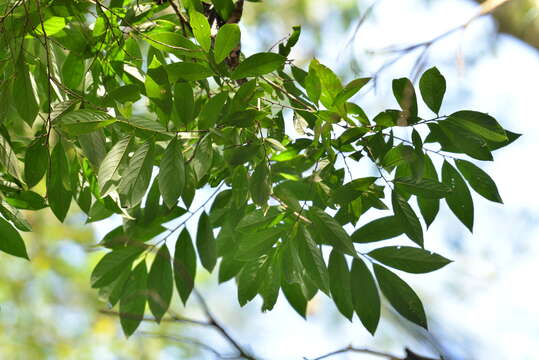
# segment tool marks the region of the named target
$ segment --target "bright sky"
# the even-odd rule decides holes
[[[463,109],[484,111],[497,118],[506,128],[525,135],[514,144],[495,153],[495,161],[483,167],[496,181],[506,205],[501,206],[475,196],[476,216],[474,235],[470,235],[444,206],[439,217],[426,235],[426,247],[453,259],[454,263],[437,272],[424,275],[401,274],[417,291],[424,302],[431,322],[431,340],[461,351],[455,359],[536,359],[539,336],[539,291],[532,276],[539,273],[539,216],[536,157],[538,153],[539,123],[536,110],[539,78],[539,53],[509,37],[503,36],[492,43],[493,22],[486,18],[475,22],[466,30],[441,41],[432,48],[429,66],[436,65],[448,80],[447,101],[443,108],[446,113]],[[353,325],[337,315],[333,305],[322,294],[316,297],[307,323],[294,313],[282,296],[273,312],[261,314],[259,298],[240,310],[234,297],[235,287],[231,282],[217,288],[213,279],[211,289],[205,291],[215,312],[243,343],[248,343],[264,358],[285,360],[316,356],[349,344],[401,354],[404,345],[429,355],[430,349],[417,341],[418,334],[405,332],[389,315],[383,318],[376,336],[372,338],[355,319]],[[360,30],[353,43],[353,49],[360,63],[365,66],[363,75],[369,75],[381,65],[377,59],[365,65],[365,50],[377,50],[389,45],[414,43],[426,40],[464,22],[478,10],[473,3],[462,0],[439,0],[426,7],[424,0],[381,0],[372,17]],[[413,54],[383,73],[376,97],[372,92],[356,99],[371,116],[388,107],[396,107],[390,92],[391,78],[408,76],[415,58]],[[337,57],[348,38],[337,23],[325,28],[325,43],[319,55],[322,62],[332,66],[338,63]],[[255,40],[244,35],[244,51],[254,50]],[[370,359],[360,355],[342,355],[331,359]],[[460,68],[456,61],[458,53],[471,62]],[[161,358],[172,358],[174,353],[166,348]],[[327,9],[320,7],[318,14],[327,15]],[[98,233],[107,233],[102,222]],[[423,115],[429,116],[428,110],[422,107]]]

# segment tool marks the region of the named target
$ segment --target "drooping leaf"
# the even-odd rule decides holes
[[[428,329],[427,321],[424,309],[420,299],[410,286],[394,273],[381,266],[374,264],[374,272],[379,285],[382,292],[394,309],[405,318],[418,325],[426,329]]]
[[[247,58],[242,62],[238,66],[231,75],[231,79],[235,80],[250,77],[257,77],[277,70],[283,67],[286,58],[278,54],[272,53],[257,53]]]
[[[181,80],[192,81],[203,80],[215,74],[211,69],[206,66],[199,63],[185,62],[175,62],[165,66],[166,72],[168,73],[169,81],[174,82]]]
[[[272,256],[272,258],[268,260],[268,265],[265,270],[265,272],[262,276],[262,283],[260,287],[259,292],[263,299],[262,311],[272,310],[274,306],[277,301],[281,284],[282,274],[280,254],[280,249],[276,249]]]
[[[327,294],[330,294],[329,281],[329,274],[323,258],[321,250],[313,239],[308,229],[303,226],[300,226],[298,232],[296,240],[298,250],[298,254],[304,267],[305,267],[306,273],[313,281],[318,288]]]
[[[216,263],[217,259],[216,244],[212,228],[207,215],[204,211],[199,218],[196,241],[196,245],[200,261],[203,267],[211,273]]]
[[[212,165],[213,155],[212,143],[210,136],[204,136],[195,148],[193,157],[191,162],[191,166],[198,181],[202,179],[210,169]]]
[[[194,287],[194,283],[196,274],[196,254],[189,232],[184,228],[178,237],[175,247],[174,258],[173,263],[175,284],[178,292],[183,303],[186,303]]]
[[[355,258],[352,263],[350,282],[353,303],[354,309],[362,323],[369,332],[374,336],[380,317],[380,299],[374,278],[364,262],[360,258]]]
[[[428,228],[431,225],[439,211],[439,199],[432,199],[424,197],[417,197],[417,202],[422,216]],[[438,176],[436,170],[433,163],[429,156],[424,155],[425,170],[423,175],[424,179],[429,179],[438,182]]]
[[[128,337],[133,334],[140,324],[143,318],[145,306],[147,298],[147,271],[145,261],[141,261],[131,273],[125,285],[124,292],[120,300],[119,308],[120,316],[120,322],[125,335]]]
[[[21,231],[28,232],[33,231],[31,226],[22,213],[22,212],[8,203],[0,200],[0,212],[3,217],[7,220],[11,222],[17,229]]]
[[[405,78],[398,79],[394,79],[392,85],[393,89],[393,93],[402,110],[402,119],[399,120],[404,123],[398,123],[399,126],[407,125],[412,122],[417,117],[418,111],[417,104],[417,100],[413,84],[409,79]]]
[[[446,89],[446,80],[436,67],[432,67],[423,73],[420,79],[419,84],[421,95],[424,101],[427,105],[433,112],[437,114],[439,113],[442,102]]]
[[[20,167],[19,162],[14,151],[6,138],[0,133],[0,166],[4,168],[6,172],[18,179],[20,178]]]
[[[408,192],[417,196],[432,199],[438,199],[446,197],[452,190],[449,186],[434,180],[426,178],[416,180],[410,177],[400,177],[402,178],[397,178],[393,181],[395,185]]]
[[[369,82],[371,78],[359,78],[352,81],[345,86],[337,95],[334,101],[333,106],[339,106],[343,104],[350,98],[356,94],[361,88]]]
[[[209,51],[211,44],[211,30],[208,21],[204,15],[195,10],[189,11],[190,23],[193,33],[197,41],[200,45],[205,51]]]
[[[12,88],[12,97],[14,105],[20,117],[31,127],[39,111],[38,103],[34,93],[30,76],[31,73],[22,56],[21,56],[16,63],[16,77],[14,86]]]
[[[158,179],[159,183],[159,189],[165,204],[170,208],[176,206],[185,185],[185,165],[179,141],[175,137],[169,144],[166,149],[160,164],[160,170]]]
[[[455,162],[458,169],[474,190],[483,197],[494,202],[503,203],[498,191],[496,184],[488,174],[471,162],[464,160],[457,159]]]
[[[112,124],[117,121],[113,117],[104,112],[95,110],[85,109],[65,113],[57,122],[57,126],[66,132],[72,135],[80,135],[89,133]]]
[[[459,111],[450,115],[445,122],[449,122],[457,126],[467,130],[487,140],[495,142],[502,142],[507,140],[507,135],[505,131],[494,118],[484,113],[473,111]]]
[[[206,104],[202,109],[199,115],[198,124],[198,129],[205,130],[213,127],[218,120],[222,110],[228,97],[228,92],[221,92],[210,98]]]
[[[30,188],[38,184],[40,180],[44,177],[49,166],[50,157],[48,148],[44,142],[44,139],[38,138],[32,142],[25,153],[24,166],[25,181]],[[2,142],[0,139],[0,153],[2,150]],[[10,165],[16,169],[17,163]],[[17,159],[11,159],[14,161]]]
[[[425,273],[434,271],[439,269],[450,263],[451,261],[435,253],[419,248],[404,246],[390,246],[376,249],[368,253],[369,256],[379,261],[385,265],[411,273]]]
[[[262,275],[268,259],[268,256],[262,256],[262,257],[246,263],[243,267],[237,278],[237,291],[239,306],[244,306],[248,302],[252,300],[256,295],[261,285]]]
[[[133,261],[141,254],[144,249],[143,245],[139,247],[132,246],[125,247],[114,250],[102,257],[93,270],[91,276],[91,284],[93,288],[100,288],[113,282],[124,268],[130,267]]]
[[[265,206],[268,200],[271,193],[271,180],[270,175],[269,168],[266,161],[261,161],[257,166],[251,177],[249,186],[252,199],[254,203],[261,206]]]
[[[405,234],[413,241],[422,247],[423,247],[423,233],[421,225],[417,216],[411,207],[406,200],[399,194],[393,191],[392,196],[392,201],[393,209],[395,216],[400,222]]]
[[[133,137],[128,136],[119,140],[106,155],[99,168],[98,175],[98,181],[100,192],[103,197],[108,194],[114,180],[119,181],[119,172],[120,166],[128,161],[129,148],[133,143]]]
[[[334,72],[330,69],[316,60],[317,59],[313,59],[310,64],[309,71],[310,72],[312,68],[318,78],[320,82],[321,90],[320,95],[320,99],[323,105],[327,108],[331,108],[337,96],[343,88],[340,80]]]
[[[322,210],[316,207],[311,207],[308,212],[308,216],[312,221],[313,230],[317,232],[318,238],[322,239],[325,243],[333,245],[337,249],[347,254],[357,257],[357,253],[356,252],[349,234],[344,229],[337,221]]]
[[[172,297],[173,287],[173,275],[168,247],[164,243],[158,251],[153,262],[149,272],[147,281],[148,295],[148,304],[152,313],[155,317],[158,323],[159,323],[161,319],[168,309]]]
[[[30,260],[29,259],[24,242],[22,238],[16,229],[9,223],[7,221],[0,217],[0,250],[8,254]]]
[[[130,160],[127,168],[121,177],[121,179],[118,185],[118,191],[122,198],[124,204],[129,207],[133,207],[140,203],[148,187],[151,178],[154,154],[154,144],[151,142],[146,142],[137,149]]]
[[[51,162],[47,176],[47,196],[49,205],[54,214],[62,223],[65,218],[71,203],[72,194],[70,190],[66,185],[66,174],[69,174],[69,169],[65,151],[61,141],[59,141],[54,148],[51,155]]]
[[[347,319],[352,320],[354,309],[352,300],[351,283],[351,278],[349,269],[344,255],[340,251],[333,249],[330,255],[328,264],[329,282],[331,295],[338,309]]]
[[[283,281],[281,285],[284,296],[292,307],[298,314],[304,318],[306,318],[306,314],[307,306],[308,301],[303,293],[301,288],[299,284],[294,283],[290,284],[285,281]]]
[[[394,238],[404,233],[405,231],[400,219],[394,216],[388,216],[376,219],[366,224],[355,231],[351,236],[352,241],[358,243],[369,243]]]
[[[225,58],[229,56],[230,52],[236,48],[240,42],[241,37],[241,33],[238,24],[224,24],[219,30],[217,34],[215,39],[214,54],[215,62],[218,64],[222,62]]]
[[[83,79],[85,70],[85,66],[84,59],[71,51],[68,55],[63,63],[61,71],[64,84],[68,87],[73,89],[77,89]]]
[[[174,103],[175,109],[180,120],[184,124],[189,124],[193,120],[194,108],[195,107],[193,91],[192,87],[186,82],[177,82],[174,87]]]
[[[448,206],[458,219],[471,231],[473,231],[474,215],[474,207],[470,192],[464,180],[455,168],[446,161],[445,160],[442,169],[442,182],[447,185],[453,188],[453,191],[445,199]]]

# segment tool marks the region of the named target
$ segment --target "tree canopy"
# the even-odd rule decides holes
[[[414,291],[393,269],[416,274],[428,273],[446,266],[451,260],[430,251],[423,232],[435,221],[442,199],[467,229],[473,231],[474,209],[471,190],[492,202],[503,202],[494,181],[475,162],[493,160],[492,152],[513,142],[520,136],[504,128],[489,114],[465,109],[447,115],[442,109],[447,82],[435,66],[422,73],[417,86],[408,78],[393,79],[392,90],[399,107],[368,116],[361,107],[361,92],[372,86],[370,77],[361,77],[344,84],[334,71],[314,58],[304,70],[288,57],[300,39],[301,27],[293,27],[289,36],[264,53],[243,54],[239,23],[244,6],[257,6],[241,0],[130,1],[3,0],[0,5],[0,251],[29,260],[21,233],[32,230],[22,210],[38,210],[48,207],[61,222],[75,202],[91,223],[120,214],[124,222],[105,236],[98,245],[108,250],[92,272],[90,283],[118,312],[125,335],[133,335],[143,318],[147,306],[158,323],[165,317],[175,290],[185,304],[193,292],[198,271],[218,272],[218,282],[237,281],[237,300],[242,306],[258,295],[263,299],[262,311],[272,310],[281,293],[299,315],[306,317],[307,303],[320,291],[331,297],[344,317],[351,321],[355,313],[366,329],[374,335],[380,319],[381,293],[400,316],[427,329],[425,309]],[[375,170],[362,177],[353,176],[351,169],[367,163]],[[397,237],[402,238],[402,246],[363,247]],[[211,194],[197,207],[192,206],[196,194],[207,194]],[[366,213],[383,214],[366,224],[360,219]],[[190,234],[185,225],[198,220],[196,234]],[[419,114],[419,100],[429,108],[428,114]]]

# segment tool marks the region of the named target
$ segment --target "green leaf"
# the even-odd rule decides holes
[[[381,306],[377,286],[371,273],[365,264],[361,259],[357,258],[352,261],[351,276],[351,280],[350,284],[354,309],[365,328],[366,328],[373,336],[379,323]]]
[[[271,179],[268,165],[267,165],[266,161],[261,161],[257,166],[254,171],[251,177],[250,182],[250,192],[254,203],[260,206],[264,206],[266,205],[271,193]]]
[[[0,212],[5,219],[12,222],[15,227],[21,231],[28,232],[32,231],[31,226],[23,215],[18,209],[12,206],[8,203],[0,200]]]
[[[272,258],[268,260],[268,265],[265,270],[265,272],[262,276],[262,283],[260,287],[259,292],[263,299],[262,311],[272,310],[278,298],[282,276],[281,264],[281,260],[280,256],[281,254],[280,249],[276,249],[276,250],[273,254]]]
[[[257,77],[277,70],[282,68],[285,62],[286,58],[278,54],[272,53],[257,53],[247,58],[242,62],[238,66],[231,75],[231,79],[235,80],[250,77]]]
[[[193,120],[195,107],[193,91],[192,87],[186,82],[177,82],[174,87],[174,101],[175,109],[180,119],[183,124],[189,124]]]
[[[444,122],[449,122],[469,131],[487,140],[495,142],[503,142],[507,140],[507,135],[505,131],[494,118],[484,113],[473,111],[459,111],[450,115]]]
[[[394,180],[393,179],[393,183],[401,189],[406,191],[419,197],[434,199],[438,199],[446,197],[452,190],[449,186],[434,180],[426,178],[423,178],[419,180],[416,180],[410,177],[401,177]]]
[[[62,222],[64,221],[71,203],[72,193],[66,186],[66,174],[69,174],[69,169],[65,151],[60,140],[54,148],[51,155],[51,162],[47,175],[47,195],[49,206],[57,218]]]
[[[332,70],[325,66],[321,64],[315,58],[310,62],[309,72],[313,69],[320,81],[321,88],[320,99],[323,105],[327,108],[331,108],[337,96],[343,88],[340,80],[337,76]]]
[[[308,212],[308,216],[312,223],[313,230],[316,232],[318,237],[342,252],[357,257],[357,255],[351,239],[349,235],[337,221],[322,210],[316,207],[311,207]]]
[[[213,156],[213,151],[212,144],[210,136],[206,135],[202,139],[195,148],[195,152],[191,162],[191,166],[194,171],[197,180],[200,181],[204,176],[209,171],[212,166]]]
[[[321,95],[322,87],[320,79],[317,75],[314,67],[310,67],[308,74],[305,78],[305,89],[309,98],[314,104],[318,104]]]
[[[282,227],[271,228],[263,229],[252,232],[247,232],[240,235],[238,241],[238,248],[234,255],[237,260],[248,261],[255,259],[263,255],[268,253],[275,243],[276,243],[280,236],[284,234],[288,228]]]
[[[211,30],[208,21],[204,15],[194,10],[189,11],[190,23],[193,33],[197,41],[200,45],[205,51],[209,51],[211,47]]]
[[[445,199],[447,204],[451,210],[457,217],[471,232],[473,231],[474,215],[474,210],[473,201],[468,187],[461,176],[455,168],[446,161],[444,161],[442,168],[442,182],[452,188],[454,190]]]
[[[450,263],[451,261],[435,253],[418,248],[405,246],[390,246],[388,247],[378,248],[368,253],[367,255],[388,266],[411,273],[428,273],[439,269]]]
[[[136,247],[132,246],[130,247],[125,247],[114,250],[102,257],[93,270],[91,276],[91,282],[92,288],[101,288],[113,282],[125,267],[130,267],[134,260],[141,254],[144,249],[144,246]]]
[[[417,244],[423,247],[423,233],[421,225],[417,216],[411,207],[406,200],[406,199],[394,191],[393,190],[392,196],[392,200],[393,210],[395,215],[399,220],[403,228],[406,235],[413,241]]]
[[[130,147],[133,143],[133,137],[127,136],[118,141],[107,154],[101,164],[98,171],[98,183],[101,196],[105,197],[109,192],[114,182],[119,180],[119,170],[121,165],[127,163],[129,156],[129,151]]]
[[[168,309],[172,297],[173,287],[173,275],[170,260],[170,254],[167,245],[165,244],[158,250],[149,272],[147,282],[148,286],[148,304],[152,313],[155,317],[158,323],[159,323],[161,319]]]
[[[25,245],[22,238],[16,229],[4,219],[0,217],[0,250],[8,254],[18,257],[24,258],[29,260]]]
[[[234,9],[234,4],[233,0],[212,0],[212,2],[219,15],[224,21],[228,20],[230,16]],[[227,25],[226,23],[223,27]]]
[[[303,293],[300,285],[295,283],[290,284],[285,281],[281,283],[283,293],[285,297],[294,310],[301,316],[305,319],[306,317],[306,313],[307,305],[308,301]]]
[[[352,81],[345,86],[337,95],[334,101],[333,106],[339,106],[345,103],[349,99],[355,95],[359,90],[371,80],[371,78],[359,78]]]
[[[12,98],[16,109],[21,118],[31,127],[39,111],[38,103],[35,96],[30,77],[30,71],[28,67],[25,63],[22,56],[18,59],[15,71],[16,76],[14,85],[12,88]]]
[[[458,169],[474,190],[483,197],[494,202],[503,203],[498,191],[496,184],[488,174],[471,162],[464,160],[457,160],[455,162]]]
[[[56,123],[62,130],[72,135],[78,135],[90,133],[99,129],[107,126],[117,121],[117,120],[106,113],[101,111],[86,109],[82,109],[67,113],[60,118]]]
[[[231,188],[232,186],[232,200],[235,207],[239,209],[243,207],[247,202],[249,195],[249,180],[248,173],[246,168],[242,166],[237,166],[233,173]]]
[[[386,217],[378,218],[357,229],[351,236],[352,241],[358,243],[369,243],[394,238],[404,233],[404,227],[398,217],[394,216],[388,216]]]
[[[176,32],[152,32],[141,38],[146,41],[150,44],[150,45],[159,50],[171,53],[177,56],[186,56],[195,58],[204,59],[205,55],[201,48],[183,36]]]
[[[340,251],[333,249],[330,255],[328,264],[329,282],[331,295],[338,309],[347,319],[352,320],[354,310],[353,306],[351,288],[351,278],[345,256]]]
[[[124,292],[120,300],[119,308],[120,316],[120,322],[125,335],[128,337],[133,334],[140,324],[143,318],[147,296],[147,271],[145,261],[141,261],[131,273],[125,285]]]
[[[492,161],[493,158],[487,143],[484,139],[476,135],[467,129],[458,125],[451,121],[444,120],[437,123],[442,132],[449,140],[451,145],[451,149],[447,151],[464,153],[477,160]]]
[[[215,39],[214,54],[215,62],[218,64],[225,60],[224,59],[228,57],[231,51],[235,49],[239,45],[241,38],[241,34],[239,26],[236,24],[224,24],[219,30],[217,34]]]
[[[83,79],[85,72],[85,66],[84,59],[72,52],[69,52],[62,66],[61,70],[63,82],[66,86],[73,89],[77,89],[81,83]]]
[[[196,245],[200,260],[202,266],[206,269],[211,273],[216,263],[217,259],[216,242],[213,234],[213,230],[206,212],[203,212],[199,218],[196,241]]]
[[[175,247],[173,269],[174,267],[174,275],[176,287],[181,299],[185,305],[194,287],[194,283],[196,274],[196,254],[190,235],[186,228],[184,228],[178,237]]]
[[[418,115],[417,100],[413,84],[409,79],[406,78],[394,79],[392,85],[394,95],[403,111],[402,115],[407,122],[406,124],[397,124],[401,126],[411,123]]]
[[[206,66],[199,63],[183,62],[177,62],[166,65],[165,68],[170,82],[175,82],[179,80],[194,81],[203,80],[209,77],[214,75],[214,73],[211,69]]]
[[[38,138],[32,142],[26,151],[24,161],[24,170],[25,180],[29,188],[31,188],[38,184],[45,174],[49,166],[50,157],[48,147],[44,141],[44,138]],[[17,163],[8,165],[16,169]],[[0,152],[2,152],[2,142],[0,139]],[[15,159],[11,159],[11,161],[16,161],[16,157]],[[1,155],[0,158],[4,158]]]
[[[226,101],[228,100],[228,92],[221,92],[210,98],[201,111],[198,122],[198,129],[203,130],[209,129],[215,125],[220,116]]]
[[[34,28],[35,33],[39,36],[44,36],[46,33],[46,36],[50,36],[54,35],[58,33],[66,27],[65,17],[51,16],[42,23],[40,23]],[[44,27],[45,32],[42,31]]]
[[[19,168],[20,168],[19,162],[15,153],[7,139],[0,133],[0,165],[4,168],[6,172],[10,174],[14,177],[18,179],[20,178],[20,172]]]
[[[417,197],[417,202],[422,216],[428,228],[431,225],[439,211],[439,200],[422,197]],[[438,182],[438,176],[435,168],[429,156],[424,155],[424,162],[425,166],[423,176],[424,179],[429,179]]]
[[[428,329],[427,321],[424,309],[420,299],[410,286],[395,274],[392,272],[381,266],[374,264],[374,272],[381,290],[391,305],[400,315],[414,323],[426,329]]]
[[[255,260],[246,263],[243,267],[237,278],[237,295],[240,306],[244,306],[248,302],[252,300],[256,295],[261,285],[261,276],[268,259],[268,256],[263,256]]]
[[[434,113],[439,114],[439,112],[446,89],[446,80],[436,67],[432,67],[423,73],[420,79],[419,84],[421,95],[424,101],[427,105]]]
[[[322,254],[321,250],[313,239],[306,227],[300,225],[296,240],[299,257],[306,271],[306,273],[313,281],[318,288],[327,294],[330,294],[329,281],[329,275]]]
[[[154,143],[147,142],[142,145],[136,150],[131,159],[128,167],[124,172],[118,185],[118,192],[122,198],[122,203],[129,207],[133,207],[139,204],[147,190],[151,177],[153,165],[154,153]]]
[[[176,206],[185,185],[185,165],[179,141],[175,137],[167,147],[161,161],[159,175],[158,179],[159,183],[159,189],[165,204],[170,208]]]

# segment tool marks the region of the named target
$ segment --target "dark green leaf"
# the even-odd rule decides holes
[[[351,280],[350,284],[354,309],[362,323],[369,332],[374,335],[380,319],[380,299],[374,278],[369,270],[361,259],[357,258],[353,260],[351,271]]]
[[[393,183],[400,188],[408,192],[417,196],[432,199],[438,199],[446,197],[452,190],[449,186],[434,180],[426,178],[416,180],[410,177],[402,177],[394,179]]]
[[[181,299],[184,304],[186,303],[194,287],[194,283],[196,274],[196,254],[189,232],[184,227],[178,238],[175,247],[173,267],[174,269],[174,275],[176,287]]]
[[[217,260],[216,245],[215,239],[213,234],[213,230],[206,212],[203,212],[199,218],[196,241],[196,245],[199,256],[200,261],[203,267],[211,273],[215,265]]]
[[[106,254],[97,264],[93,270],[91,276],[91,283],[93,288],[100,288],[113,282],[124,268],[130,267],[132,263],[144,249],[144,247],[126,247],[115,250]]]
[[[24,258],[29,260],[25,245],[22,238],[16,229],[4,219],[0,217],[0,250],[11,255],[18,257]]]
[[[318,60],[314,59],[310,62],[309,73],[312,68],[318,78],[320,82],[321,88],[320,99],[323,105],[327,108],[331,108],[337,96],[343,88],[340,80],[337,76],[332,70],[318,62]]]
[[[371,80],[371,78],[359,78],[352,81],[345,86],[337,95],[334,101],[333,106],[339,106],[343,104],[350,98],[356,94],[359,90]]]
[[[214,52],[215,62],[218,64],[222,62],[225,58],[229,56],[230,52],[236,48],[240,42],[241,37],[241,33],[238,24],[224,24],[219,30],[216,36],[215,41]]]
[[[479,194],[485,198],[494,202],[503,203],[498,191],[496,184],[488,174],[474,164],[465,160],[455,160],[457,167],[461,173],[468,182],[471,187]]]
[[[428,228],[434,220],[439,210],[439,199],[431,199],[423,197],[417,197],[417,201],[421,214],[423,217]],[[423,175],[424,179],[429,179],[438,182],[438,176],[435,168],[429,156],[424,155],[424,159],[425,169]]]
[[[413,119],[417,117],[418,111],[417,104],[417,100],[413,84],[409,79],[405,78],[398,79],[394,79],[392,85],[393,89],[393,93],[403,111],[401,120],[407,123],[399,123],[400,126],[404,126],[410,123]]]
[[[198,182],[205,176],[212,166],[213,154],[213,150],[212,146],[211,137],[206,135],[202,139],[195,148],[195,152],[192,159],[191,164],[193,170]]]
[[[267,262],[268,256],[263,256],[255,260],[246,263],[243,267],[237,278],[237,293],[240,306],[244,306],[248,302],[252,300],[256,295],[261,285],[261,276],[264,271],[263,270]]]
[[[441,106],[442,102],[446,89],[446,80],[436,67],[432,67],[423,73],[420,79],[419,85],[422,98],[427,105],[434,113],[438,114]]]
[[[66,183],[64,180],[69,172],[68,164],[65,151],[62,145],[61,141],[59,141],[53,150],[51,157],[51,164],[48,170],[47,183],[47,196],[50,208],[58,219],[63,222],[70,207],[72,194],[70,190],[66,187]]]
[[[249,186],[252,199],[254,203],[261,206],[265,206],[268,200],[271,193],[271,180],[270,175],[269,168],[266,162],[262,160],[257,166],[251,177]]]
[[[308,216],[312,221],[313,230],[317,232],[317,236],[325,241],[325,243],[330,244],[339,250],[347,254],[357,257],[357,255],[351,239],[349,235],[337,221],[322,210],[316,207],[311,207],[308,212]]]
[[[427,321],[424,309],[420,299],[410,286],[395,274],[392,272],[381,266],[374,264],[374,270],[380,289],[391,305],[400,315],[414,323],[426,329],[428,329]]]
[[[84,59],[78,55],[72,52],[69,52],[62,66],[61,73],[62,73],[63,83],[68,87],[73,89],[77,89],[84,77],[85,69]]]
[[[195,107],[193,91],[192,87],[186,82],[177,82],[174,87],[174,103],[176,112],[180,120],[184,124],[189,124],[193,120],[194,108]]]
[[[175,137],[167,147],[161,161],[159,175],[158,179],[159,183],[159,189],[165,204],[170,208],[176,206],[185,185],[185,165],[179,141]]]
[[[151,178],[154,156],[154,144],[151,142],[147,142],[142,145],[136,150],[131,159],[128,167],[122,175],[118,187],[118,192],[123,198],[123,203],[128,207],[133,207],[139,204],[147,189]]]
[[[99,167],[98,176],[99,189],[103,197],[108,194],[114,181],[120,180],[119,173],[120,166],[128,161],[129,148],[133,142],[133,137],[129,136],[121,139],[115,144],[107,154]]]
[[[445,121],[450,122],[479,136],[487,140],[495,142],[503,142],[507,140],[507,135],[505,131],[494,118],[484,113],[473,111],[459,111],[450,115]]]
[[[4,168],[6,172],[10,174],[16,178],[20,178],[19,162],[14,151],[6,138],[0,133],[0,165]]]
[[[251,232],[244,233],[240,235],[238,240],[239,246],[238,250],[235,253],[235,258],[239,260],[247,261],[255,259],[265,254],[267,254],[280,237],[288,229],[281,227],[277,227],[273,228],[269,228]]]
[[[404,227],[402,224],[400,219],[395,216],[388,216],[386,217],[378,218],[357,229],[351,236],[353,242],[360,243],[369,243],[394,238],[404,233]]]
[[[406,200],[406,199],[394,191],[393,190],[392,196],[392,200],[393,210],[395,215],[399,220],[403,228],[406,235],[413,241],[422,247],[423,247],[423,233],[421,225],[417,216],[411,207]]]
[[[202,80],[214,75],[214,72],[209,68],[199,63],[183,62],[175,62],[165,66],[166,72],[168,73],[169,81],[174,82],[181,80],[193,81]]]
[[[304,318],[306,318],[307,300],[304,295],[300,285],[295,283],[290,284],[285,281],[283,281],[281,285],[284,296],[292,307],[298,314]]]
[[[300,226],[298,232],[296,240],[298,252],[299,256],[308,276],[312,279],[315,285],[321,290],[327,294],[330,294],[329,281],[329,275],[322,254],[321,250],[313,239],[310,233],[304,226]]]
[[[445,160],[442,169],[442,179],[443,183],[453,188],[453,191],[445,198],[446,202],[451,210],[464,225],[471,231],[473,230],[474,216],[474,210],[473,201],[468,187],[461,176],[455,168],[446,161]]]
[[[25,181],[30,188],[38,184],[45,174],[49,166],[50,157],[48,148],[42,138],[38,138],[30,144],[26,151],[24,163],[24,167]]]
[[[351,278],[345,256],[339,251],[334,249],[330,254],[328,267],[330,291],[333,299],[337,307],[342,314],[351,321],[353,316],[354,307],[353,306],[351,288]]]
[[[378,248],[368,253],[369,256],[388,266],[411,273],[428,273],[439,269],[450,263],[451,261],[435,253],[419,248],[404,246],[390,246],[388,247]]]
[[[30,76],[31,72],[25,63],[24,58],[21,56],[16,63],[16,70],[15,68],[16,77],[14,85],[12,88],[12,98],[16,109],[21,118],[31,127],[38,113],[39,109],[37,101],[34,93]]]
[[[80,110],[72,111],[62,116],[57,123],[60,128],[71,135],[78,135],[90,133],[106,126],[113,124],[116,120],[105,112],[87,109],[82,109]]]
[[[277,70],[283,67],[286,58],[278,54],[272,53],[257,53],[247,58],[242,62],[238,66],[231,75],[231,79],[235,80],[250,77],[260,76]]]
[[[265,272],[262,276],[262,283],[260,287],[259,292],[263,299],[262,311],[271,310],[274,306],[278,298],[279,292],[281,285],[281,272],[282,274],[281,265],[280,252],[278,248],[273,254],[272,258],[267,262],[269,262]]]
[[[168,309],[172,297],[173,287],[173,276],[170,255],[167,245],[165,244],[158,250],[149,272],[147,281],[148,285],[148,304],[152,313],[155,317],[158,323]]]
[[[120,300],[119,311],[120,309],[120,322],[125,335],[128,337],[135,332],[143,318],[147,296],[147,271],[145,261],[141,261],[131,273],[125,285],[124,292]]]
[[[213,127],[219,118],[226,101],[228,100],[228,92],[221,92],[210,98],[201,111],[198,122],[198,129],[205,130]]]

